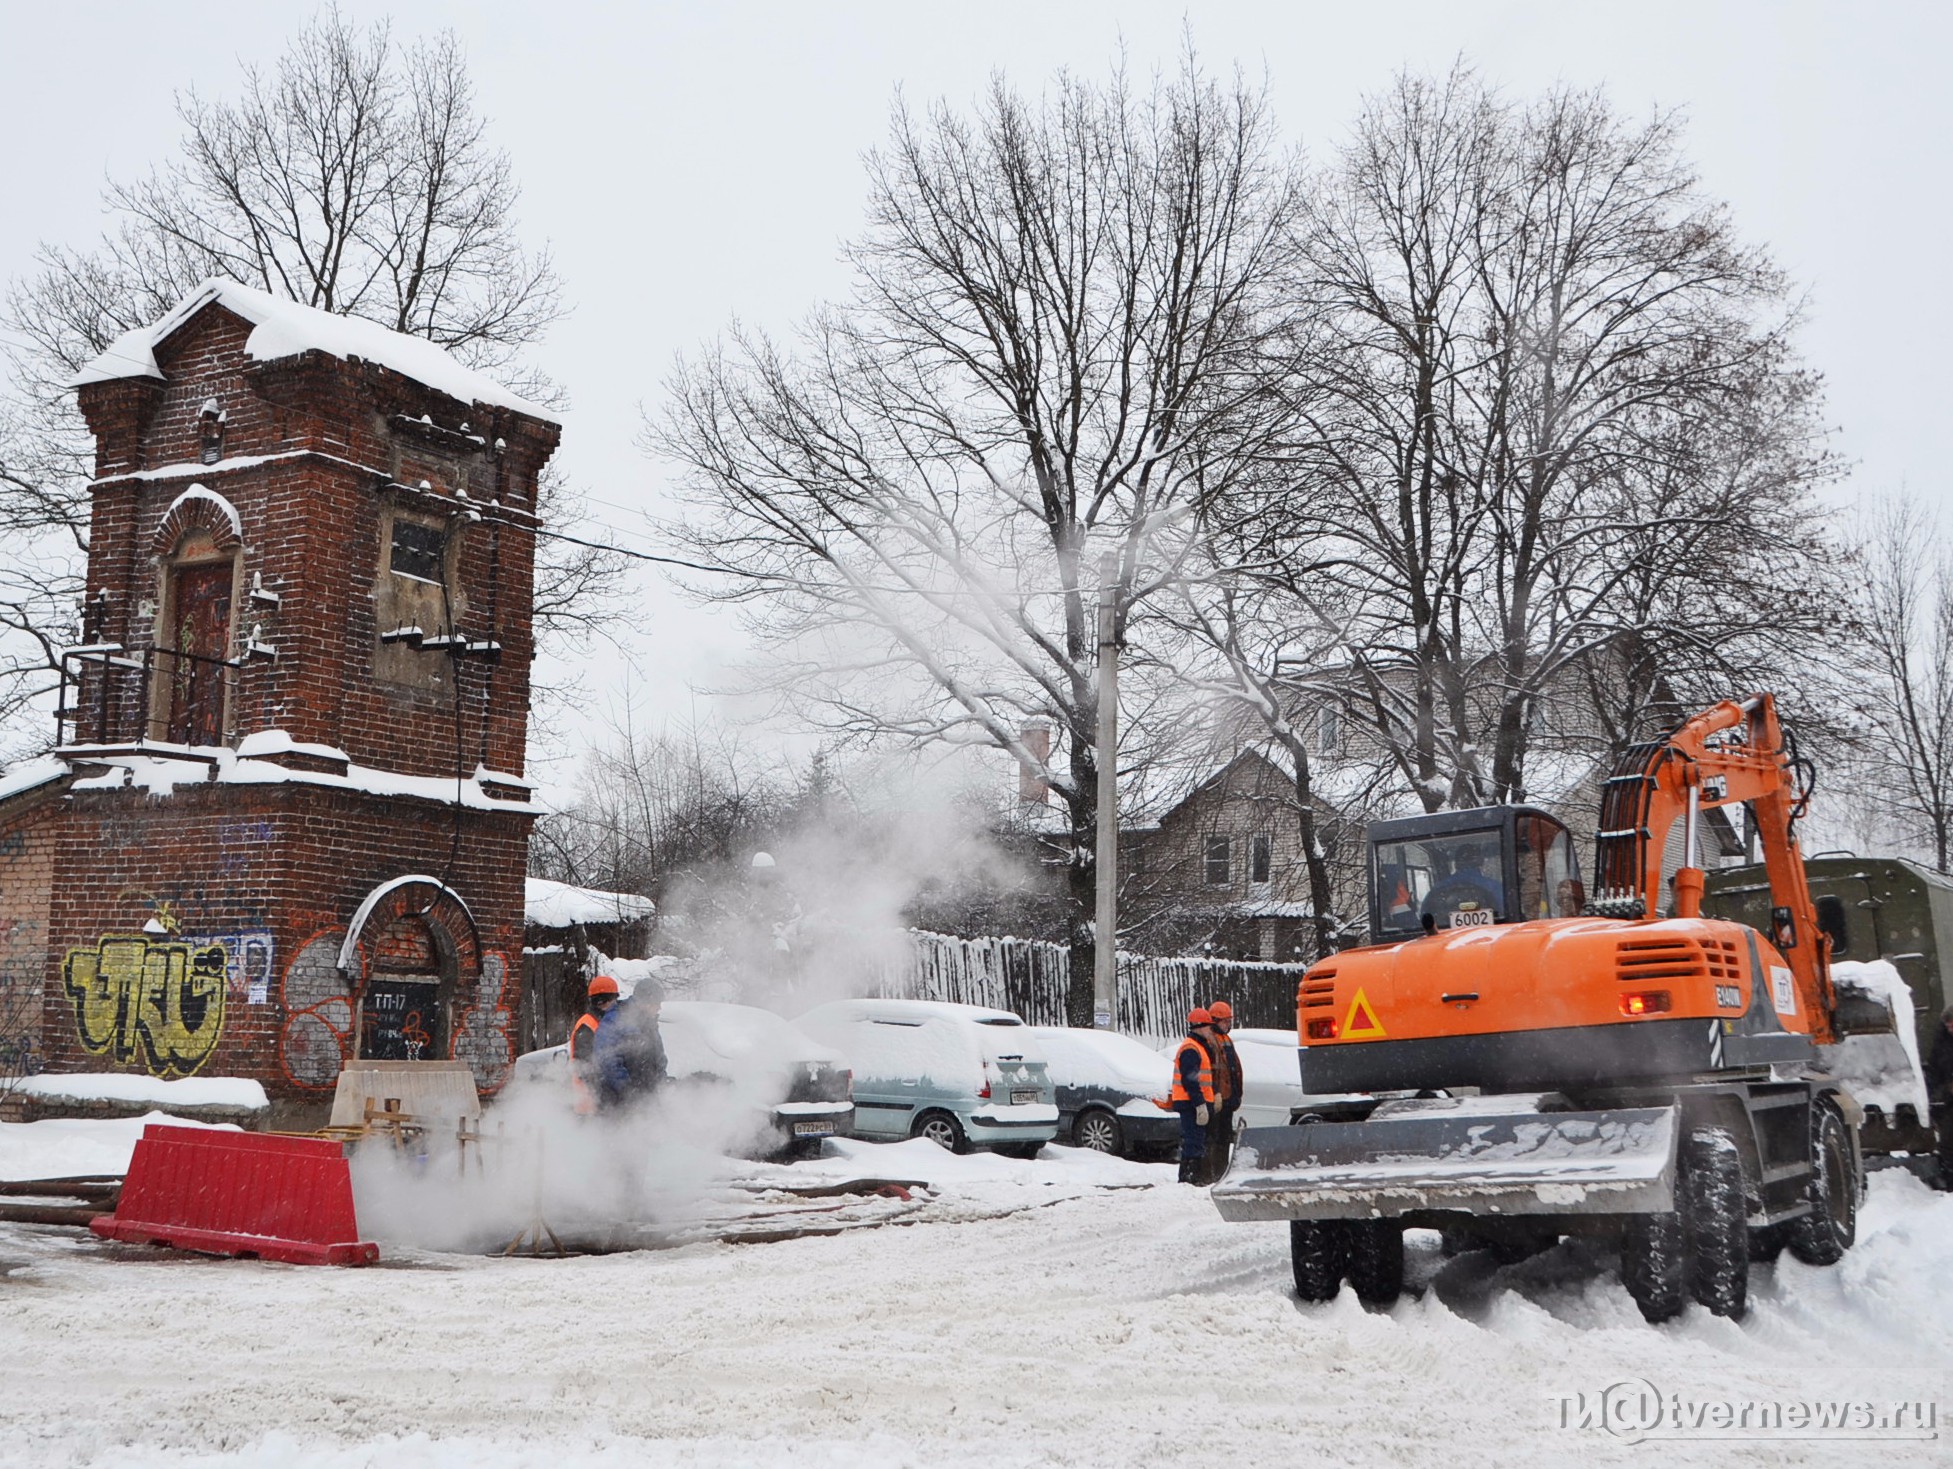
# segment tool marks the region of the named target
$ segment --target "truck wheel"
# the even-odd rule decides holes
[[[1360,1300],[1371,1305],[1391,1305],[1402,1293],[1404,1273],[1404,1237],[1402,1223],[1393,1219],[1352,1221],[1347,1227],[1349,1236],[1349,1279]]]
[[[1750,1246],[1741,1156],[1733,1135],[1725,1128],[1709,1127],[1692,1130],[1684,1146],[1682,1181],[1682,1216],[1688,1256],[1688,1288],[1694,1299],[1714,1314],[1739,1320],[1746,1312]]]
[[[1835,1109],[1825,1104],[1815,1111],[1812,1140],[1813,1170],[1806,1193],[1811,1212],[1789,1224],[1787,1244],[1794,1257],[1807,1264],[1819,1266],[1835,1264],[1854,1243],[1858,1184],[1852,1164],[1852,1152],[1847,1125]]]
[[[1674,1318],[1685,1304],[1685,1256],[1680,1215],[1673,1213],[1629,1215],[1623,1231],[1621,1269],[1623,1283],[1647,1322],[1657,1324]]]
[[[1749,1256],[1751,1263],[1774,1263],[1780,1256],[1788,1241],[1788,1226],[1783,1223],[1749,1230]]]
[[[1291,1224],[1291,1257],[1297,1295],[1303,1302],[1323,1302],[1333,1299],[1339,1290],[1346,1265],[1346,1241],[1341,1221],[1293,1220]]]

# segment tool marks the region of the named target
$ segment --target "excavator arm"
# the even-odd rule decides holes
[[[1586,911],[1601,916],[1636,918],[1656,916],[1661,908],[1663,858],[1669,833],[1679,819],[1684,825],[1682,865],[1674,876],[1676,917],[1699,917],[1705,875],[1697,863],[1701,811],[1746,802],[1753,812],[1772,897],[1772,939],[1786,959],[1813,1021],[1813,1039],[1823,1045],[1835,1042],[1835,998],[1829,970],[1830,939],[1819,926],[1794,826],[1805,799],[1772,696],[1764,692],[1740,703],[1724,701],[1700,713],[1662,740],[1630,748],[1603,789],[1601,828],[1596,837],[1595,889]]]

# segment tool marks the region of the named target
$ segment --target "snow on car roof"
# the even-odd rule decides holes
[[[1051,1026],[1030,1027],[1031,1033],[1047,1061],[1053,1082],[1060,1086],[1108,1085],[1145,1094],[1163,1090],[1171,1083],[1170,1067],[1156,1051],[1131,1037],[1111,1031]]]
[[[729,1002],[670,1000],[662,1004],[659,1027],[669,1049],[673,1049],[674,1032],[694,1034],[703,1047],[727,1060],[754,1060],[784,1063],[815,1060],[838,1061],[840,1056],[833,1048],[777,1014],[755,1007]]]
[[[832,1001],[808,1011],[801,1019],[817,1015],[839,1018],[881,1018],[918,1021],[931,1018],[992,1025],[1024,1025],[1022,1018],[1010,1011],[954,1002],[883,998]]]

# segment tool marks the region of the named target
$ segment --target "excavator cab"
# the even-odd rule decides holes
[[[1444,930],[1579,915],[1584,898],[1577,859],[1569,829],[1551,814],[1531,806],[1491,806],[1470,810],[1441,812],[1374,824],[1369,830],[1371,931],[1377,943],[1399,942]]]

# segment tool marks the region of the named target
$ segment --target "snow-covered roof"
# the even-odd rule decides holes
[[[0,772],[0,802],[65,777],[72,768],[63,760],[52,757],[45,757],[21,763]]]
[[[637,895],[597,890],[542,878],[528,877],[525,886],[525,915],[527,923],[546,928],[567,928],[579,924],[609,924],[647,919],[655,915],[656,905],[651,899]]]
[[[154,349],[208,304],[218,304],[254,325],[246,343],[246,355],[267,362],[315,349],[348,361],[363,360],[380,365],[465,403],[479,402],[504,407],[549,422],[559,421],[547,410],[520,397],[426,339],[392,331],[372,321],[317,309],[221,278],[209,278],[155,323],[126,332],[76,373],[71,385],[138,377],[162,378]]]

